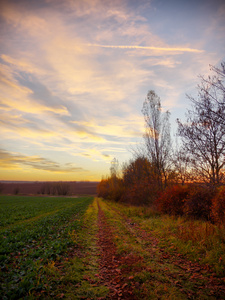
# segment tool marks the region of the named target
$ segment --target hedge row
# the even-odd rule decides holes
[[[160,196],[156,200],[156,204],[159,211],[166,214],[180,216],[185,215],[192,218],[197,219],[201,219],[211,221],[215,223],[225,223],[225,187],[216,188],[212,186],[204,185],[197,185],[192,184],[184,186],[177,185],[170,187],[164,190]]]
[[[171,215],[178,216],[186,216],[190,218],[207,220],[216,223],[221,223],[225,224],[225,186],[217,187],[209,185],[198,184],[180,185],[172,185],[166,188],[164,191],[160,192],[156,185],[140,180],[128,186],[124,183],[124,180],[115,177],[102,180],[98,187],[98,196],[118,202],[124,202],[133,205],[150,205],[155,207],[160,212]]]

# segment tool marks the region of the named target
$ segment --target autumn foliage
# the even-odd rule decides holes
[[[215,222],[216,223],[221,223],[225,224],[225,187],[216,188],[215,186],[202,184],[190,184],[185,186],[179,185],[175,185],[164,190],[156,201],[157,207],[160,212],[165,213],[171,215],[180,216],[184,215],[190,218],[194,219],[198,219]]]
[[[118,202],[128,203],[134,205],[149,205],[153,203],[159,191],[159,187],[156,183],[156,178],[153,167],[146,158],[142,157],[138,157],[138,158],[130,161],[129,164],[123,165],[122,178],[120,178],[113,172],[112,176],[105,179],[102,179],[97,188],[97,192],[98,196],[106,199],[110,199]]]
[[[221,187],[216,195],[212,200],[211,216],[212,216],[213,221],[217,223],[221,223],[225,224],[225,187]]]
[[[98,196],[103,198],[138,206],[142,205],[155,207],[159,212],[175,216],[185,216],[192,219],[199,219],[209,221],[216,223],[221,223],[225,224],[225,187],[217,187],[200,183],[196,184],[192,183],[187,185],[175,184],[171,183],[162,191],[157,184],[157,181],[154,175],[154,170],[150,163],[145,158],[138,158],[123,166],[123,175],[121,179],[116,176],[108,177],[100,182],[97,189]]]
[[[160,196],[156,201],[158,210],[161,212],[172,215],[183,215],[184,213],[185,200],[188,196],[189,190],[188,186],[176,185],[167,188]]]
[[[97,192],[98,196],[103,198],[113,200],[117,202],[120,200],[123,194],[124,187],[123,184],[123,180],[115,176],[104,179],[103,178],[97,187]]]
[[[190,185],[189,188],[189,193],[187,198],[185,201],[185,213],[186,215],[195,219],[200,219],[207,220],[207,221],[211,219],[212,199],[215,197],[216,193],[216,188],[213,186],[211,186],[203,184],[204,185]]]
[[[158,187],[156,183],[156,178],[154,170],[151,164],[146,158],[142,157],[138,157],[137,159],[133,160],[128,164],[124,165],[123,170],[123,174],[124,192],[121,201],[135,205],[147,205],[152,204],[156,195],[158,191]]]

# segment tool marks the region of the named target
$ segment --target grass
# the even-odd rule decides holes
[[[224,267],[225,263],[225,230],[224,226],[220,225],[217,226],[209,222],[197,220],[192,220],[181,217],[171,217],[167,215],[163,215],[156,212],[152,209],[147,207],[135,207],[129,206],[129,207],[119,204],[107,202],[111,207],[116,208],[126,216],[131,218],[140,225],[142,229],[147,231],[160,238],[161,246],[170,250],[170,252],[177,249],[181,253],[188,256],[190,259],[198,261],[205,264],[209,264],[214,271],[222,276],[225,276],[225,271]]]
[[[144,267],[135,272],[135,268],[130,274],[127,274],[128,277],[132,275],[137,283],[136,296],[142,299],[186,299],[190,298],[199,299],[215,299],[211,296],[211,291],[209,287],[203,289],[210,275],[208,269],[203,272],[199,272],[195,267],[195,263],[208,264],[211,269],[222,279],[225,275],[224,266],[225,265],[224,256],[225,252],[224,233],[221,229],[209,223],[170,217],[156,213],[151,208],[135,207],[128,207],[117,203],[100,200],[100,204],[108,219],[114,229],[115,242],[119,253],[124,256],[130,253],[142,258],[141,264]],[[219,297],[218,293],[215,297]]]

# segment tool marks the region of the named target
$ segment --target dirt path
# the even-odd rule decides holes
[[[110,291],[108,298],[111,299],[137,299],[133,292],[135,287],[135,283],[132,277],[126,277],[125,274],[131,270],[136,268],[136,264],[142,258],[133,255],[129,255],[125,257],[117,254],[117,250],[115,245],[113,241],[113,230],[108,223],[104,213],[98,203],[99,214],[98,215],[98,225],[99,229],[98,238],[98,244],[100,248],[100,262],[99,260],[100,268],[100,272],[99,276],[102,284],[106,285]],[[126,267],[122,269],[121,268],[124,264]]]
[[[114,211],[115,217],[119,216],[129,235],[133,237],[135,244],[139,244],[141,251],[139,256],[133,251],[123,254],[123,256],[117,254],[117,248],[113,241],[116,231],[109,222],[99,203],[98,205],[99,209],[98,222],[99,231],[98,238],[101,251],[100,258],[100,272],[99,276],[103,284],[111,290],[108,299],[138,299],[141,297],[143,299],[225,299],[225,281],[217,277],[217,275],[210,270],[209,266],[196,263],[189,260],[175,250],[171,255],[167,250],[160,247],[159,239],[150,233],[142,229],[139,224],[135,223],[132,219],[125,216],[119,211],[114,208],[110,207],[111,212]],[[176,296],[170,298],[166,298],[166,292],[167,288],[169,289],[168,293],[176,289]],[[152,287],[152,295],[149,295],[149,286]],[[135,296],[138,290],[139,297]],[[137,280],[138,276],[142,279],[141,280]],[[149,265],[149,260],[151,263],[151,268]],[[131,276],[135,273],[137,276]],[[147,282],[148,288],[145,287]],[[163,288],[165,291],[161,292]]]

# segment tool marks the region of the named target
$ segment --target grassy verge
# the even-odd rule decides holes
[[[132,218],[133,222],[137,222],[143,230],[150,232],[155,236],[160,238],[160,245],[170,252],[177,251],[185,255],[193,261],[197,261],[201,263],[210,265],[211,267],[218,275],[225,276],[225,228],[222,226],[217,226],[208,222],[196,220],[190,220],[180,217],[176,218],[165,215],[161,215],[149,208],[145,207],[135,207],[129,206],[129,207],[119,204],[108,202],[108,205],[115,208],[122,213],[128,218]]]
[[[136,296],[143,299],[216,299],[216,297],[224,297],[220,294],[221,286],[224,286],[223,278],[224,274],[224,264],[223,260],[224,246],[223,233],[213,225],[202,222],[189,221],[181,218],[176,219],[157,214],[148,208],[127,207],[119,204],[100,200],[100,204],[108,219],[114,229],[114,237],[119,253],[124,256],[134,255],[140,258],[130,271],[127,272],[127,279],[131,278],[135,281],[136,289]],[[209,264],[214,271],[217,272],[217,277],[206,265],[205,268],[200,268],[198,262],[205,264]],[[213,275],[215,280],[211,280]]]

